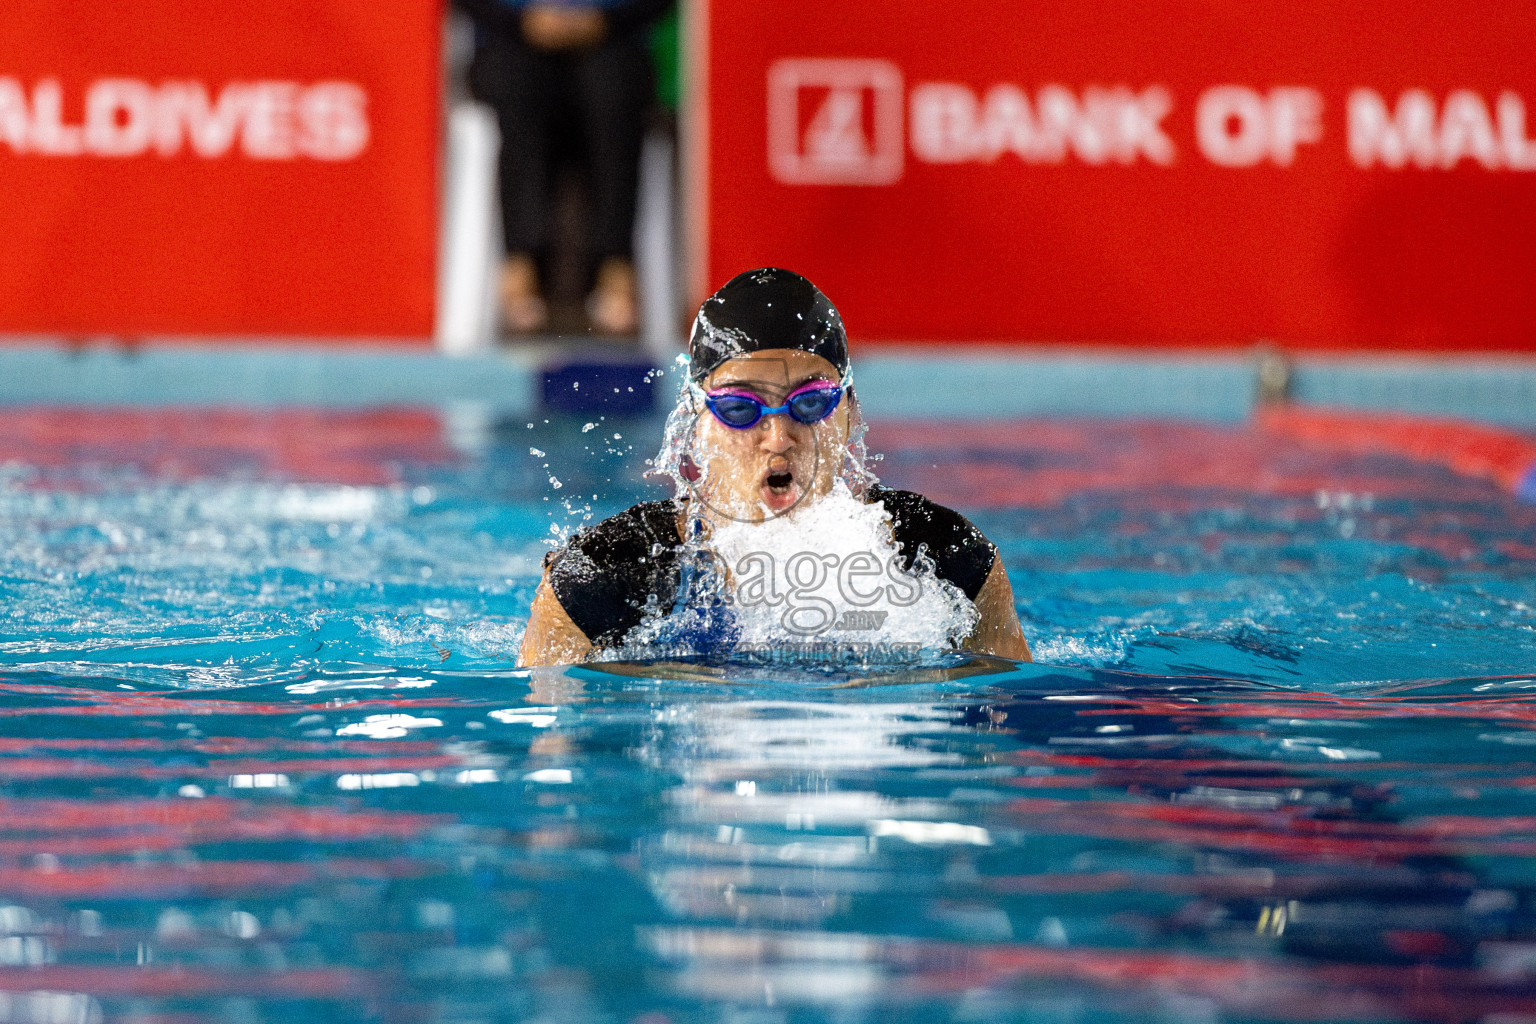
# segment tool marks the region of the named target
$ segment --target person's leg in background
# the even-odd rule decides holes
[[[506,258],[501,269],[498,292],[504,326],[514,334],[540,331],[548,325],[548,308],[540,289],[538,267],[548,247],[551,177],[551,129],[559,106],[558,78],[562,56],[536,49],[509,32],[484,33],[469,74],[474,94],[496,110],[502,141],[499,160],[500,198]]]
[[[606,334],[634,334],[638,326],[638,300],[633,258],[633,234],[637,199],[639,162],[644,130],[644,118],[654,90],[650,58],[638,33],[622,33],[577,56],[575,69],[578,107],[589,165],[590,184],[589,249],[596,267],[594,286],[588,301],[588,313],[594,328]]]

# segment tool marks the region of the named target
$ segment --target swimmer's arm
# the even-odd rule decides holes
[[[592,650],[592,642],[573,622],[553,592],[546,573],[538,586],[532,605],[529,620],[518,655],[517,667],[578,663],[584,661]]]
[[[1031,661],[1032,657],[1015,609],[1012,588],[1001,558],[995,556],[992,566],[974,603],[980,615],[979,623],[962,645],[965,650],[1023,661]]]

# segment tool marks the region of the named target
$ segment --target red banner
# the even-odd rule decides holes
[[[433,327],[437,202],[436,174],[442,9],[438,0],[275,0],[259,4],[221,0],[6,0],[0,61],[0,332],[135,335],[270,335],[428,339]]]
[[[1069,341],[1228,346],[1264,338],[1304,348],[1536,349],[1536,63],[1530,59],[1536,7],[1493,0],[1298,4],[1258,0],[1167,0],[1163,3],[967,0],[940,5],[903,0],[779,0],[775,4],[709,3],[695,24],[701,148],[693,163],[702,293],[752,265],[780,265],[803,271],[833,296],[857,339],[881,341]]]

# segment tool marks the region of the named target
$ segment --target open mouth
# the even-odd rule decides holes
[[[768,467],[760,489],[763,501],[771,511],[776,513],[784,511],[795,504],[799,496],[799,489],[794,478],[793,470],[786,461],[777,460]]]

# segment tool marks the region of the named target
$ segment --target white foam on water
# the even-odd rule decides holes
[[[950,650],[973,629],[979,617],[974,606],[955,585],[934,575],[931,559],[920,559],[910,573],[902,570],[903,553],[893,539],[890,518],[882,502],[865,503],[854,497],[843,480],[836,480],[829,495],[803,504],[789,514],[757,523],[732,522],[716,526],[709,546],[725,566],[744,645],[815,641],[836,644],[881,643],[915,645],[927,650]]]
[[[1054,635],[1032,636],[1030,642],[1034,662],[1047,664],[1065,664],[1098,667],[1111,667],[1125,663],[1131,655],[1136,637],[1133,631],[1112,632],[1082,636]]]
[[[936,576],[931,559],[918,552],[910,572],[902,568],[904,553],[892,537],[890,517],[882,502],[867,503],[855,497],[843,480],[837,480],[829,494],[762,523],[716,523],[710,535],[694,544],[701,563],[712,568],[696,585],[687,603],[697,607],[711,599],[735,624],[729,635],[736,651],[787,652],[810,645],[820,655],[833,648],[846,648],[854,661],[873,648],[905,650],[910,653],[954,650],[980,619],[972,602],[953,584]],[[652,616],[631,632],[628,646],[664,647],[687,643],[687,609]]]

